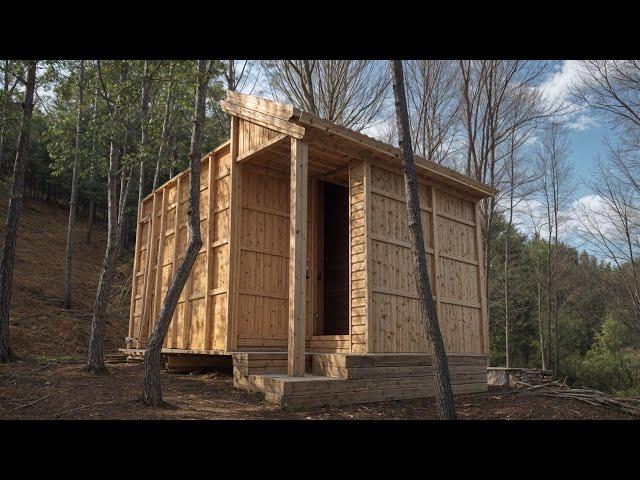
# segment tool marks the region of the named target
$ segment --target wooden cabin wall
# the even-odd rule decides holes
[[[254,165],[248,162],[240,164],[239,254],[237,283],[231,288],[238,288],[233,297],[235,316],[235,345],[238,350],[286,350],[288,339],[289,216],[290,172]],[[307,303],[306,328],[306,348],[319,352],[341,352],[350,351],[350,335],[314,336],[314,318],[318,309],[316,252],[317,214],[317,182],[310,177],[308,188],[307,258],[308,274],[306,291]],[[251,151],[275,137],[279,133],[239,118],[238,123],[238,155]]]
[[[352,353],[365,353],[367,349],[367,315],[368,305],[366,265],[367,256],[365,228],[365,193],[364,182],[365,162],[361,160],[352,160],[350,164],[349,180],[350,206],[350,317],[351,349]]]
[[[205,157],[201,161],[200,225],[203,244],[178,303],[164,344],[165,348],[192,350],[225,350],[227,325],[226,314],[228,271],[229,195],[229,144],[227,143]],[[185,250],[188,236],[187,219],[189,188],[189,171],[186,170],[159,188],[142,202],[139,220],[134,266],[134,279],[129,336],[136,340],[136,347],[144,347],[151,333],[156,316],[161,306],[172,278]]]
[[[369,296],[367,318],[368,352],[427,352],[426,334],[420,318],[412,262],[403,177],[400,171],[375,162],[366,162],[365,167],[367,242],[367,267],[369,283],[366,290]],[[475,224],[476,208],[475,202],[464,199],[449,191],[427,185],[425,181],[419,181],[420,206],[425,239],[425,248],[431,287],[436,304],[445,347],[449,353],[483,353],[485,349],[484,323],[480,293],[482,272],[479,266],[478,238]]]

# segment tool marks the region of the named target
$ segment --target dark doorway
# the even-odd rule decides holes
[[[322,284],[323,298],[323,314],[321,335],[343,335],[349,333],[349,195],[347,187],[327,182],[321,182],[321,196],[323,204],[322,224],[323,238],[322,258],[323,274],[320,280]]]

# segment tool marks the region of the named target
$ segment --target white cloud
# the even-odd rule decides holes
[[[572,60],[566,60],[556,67],[556,71],[550,74],[547,78],[538,88],[544,93],[546,97],[552,100],[557,100],[567,102],[571,86],[579,80],[579,74],[581,66],[580,61]]]
[[[581,80],[581,71],[583,68],[581,61],[575,60],[565,60],[556,66],[555,71],[548,75],[546,79],[537,87],[543,94],[547,101],[561,105],[565,110],[564,121],[566,125],[570,130],[579,131],[584,131],[597,126],[597,121],[594,117],[572,104],[570,96],[570,91],[573,86],[578,84]]]
[[[579,198],[559,212],[559,228],[558,235],[560,240],[578,249],[586,250],[591,254],[601,257],[600,253],[587,244],[584,233],[585,227],[583,223],[586,213],[598,212],[598,226],[604,232],[613,236],[617,230],[612,220],[613,215],[607,215],[608,207],[602,197],[591,194]],[[521,201],[514,209],[514,224],[525,234],[531,238],[537,231],[543,238],[547,238],[549,233],[546,206],[540,199],[527,199]]]

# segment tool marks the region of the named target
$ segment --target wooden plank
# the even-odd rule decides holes
[[[364,175],[363,179],[364,199],[364,203],[363,207],[364,211],[365,233],[365,310],[367,330],[365,337],[365,348],[366,352],[370,353],[375,351],[377,347],[374,336],[379,325],[375,325],[371,305],[373,300],[372,283],[371,279],[373,254],[372,245],[372,212],[371,191],[372,187],[371,172],[371,164],[369,160],[364,161]]]
[[[288,351],[288,375],[293,376],[304,376],[305,359],[304,352],[304,347],[306,320],[306,308],[307,216],[308,160],[308,144],[292,137],[291,144],[290,216],[290,229],[289,288]]]
[[[137,281],[141,251],[140,250],[141,246],[142,226],[143,222],[138,220],[136,231],[136,240],[134,254],[134,259],[132,283],[132,287],[130,307],[130,314],[128,334],[128,338],[133,338],[134,334],[134,325],[135,319],[134,315],[135,311],[135,304],[139,294],[137,291]],[[137,217],[139,220],[142,215],[142,208],[143,202],[140,202],[138,206],[138,213]],[[128,339],[127,346],[129,347],[130,342]]]
[[[220,104],[222,109],[233,116],[238,117],[261,126],[298,139],[302,139],[306,130],[300,126],[267,114],[234,104],[228,102],[224,100],[220,100]]]
[[[157,254],[155,284],[155,288],[152,317],[155,319],[160,308],[162,275],[163,267],[163,260],[165,241],[166,220],[167,200],[167,189],[162,189],[162,197],[160,210],[161,216],[160,221],[159,236]],[[165,347],[166,345],[166,337],[165,339]],[[153,324],[153,321],[149,323]]]
[[[438,214],[436,195],[436,190],[435,186],[431,186],[432,212],[432,235],[434,250],[434,271],[433,294],[436,298],[436,314],[439,318],[442,313],[441,302],[441,296],[438,291],[438,287],[441,273],[440,270],[440,265],[439,245],[437,220]]]
[[[240,263],[241,203],[241,189],[243,165],[239,164],[235,161],[238,154],[238,147],[239,121],[238,117],[233,116],[231,120],[230,180],[229,219],[229,241],[228,245],[229,253],[228,278],[227,283],[228,292],[227,297],[227,328],[226,351],[237,349],[237,332],[239,317],[239,275],[235,272],[239,271]]]
[[[478,201],[475,206],[476,240],[477,258],[478,264],[477,268],[478,274],[478,280],[479,296],[481,304],[481,313],[480,332],[481,346],[484,354],[489,354],[489,324],[486,297],[486,293],[484,273],[483,250],[482,246],[481,229],[480,202]]]
[[[207,210],[208,209],[206,256],[205,287],[204,291],[207,292],[205,303],[204,336],[204,348],[211,348],[212,338],[212,325],[213,321],[212,316],[212,312],[213,296],[207,293],[210,291],[213,274],[213,249],[211,240],[214,229],[213,221],[214,217],[213,213],[216,192],[215,187],[214,170],[213,166],[217,158],[212,153],[209,157],[208,170],[208,185],[209,189]]]
[[[152,308],[151,283],[150,281],[153,269],[153,265],[157,260],[154,251],[153,245],[155,244],[154,239],[155,235],[154,231],[157,224],[156,207],[158,192],[154,193],[149,228],[147,247],[147,264],[144,282],[144,296],[142,306],[141,318],[138,331],[137,338],[138,344],[145,344],[147,339],[147,329],[149,322],[149,318],[151,314],[150,309]]]
[[[171,280],[175,276],[178,265],[177,266],[178,256],[178,236],[179,230],[177,227],[179,224],[180,218],[179,214],[180,210],[179,206],[182,186],[182,178],[178,178],[176,185],[176,206],[174,214],[174,220],[175,230],[173,254],[172,255]],[[177,309],[174,312],[172,322],[173,322],[172,329],[172,342],[177,344],[178,325],[180,321]]]
[[[288,135],[284,134],[280,134],[268,141],[252,149],[241,154],[236,157],[236,162],[244,162],[249,160],[255,155],[259,152],[261,152],[281,143],[286,139],[287,139]]]
[[[251,108],[251,109],[263,112],[286,121],[290,120],[295,115],[299,115],[299,111],[290,105],[280,103],[243,93],[227,90],[226,93],[226,98],[228,102]]]

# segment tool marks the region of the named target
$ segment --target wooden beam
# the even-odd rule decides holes
[[[229,260],[227,284],[227,312],[226,351],[235,350],[237,342],[237,323],[239,316],[237,312],[239,304],[239,277],[236,273],[240,268],[241,201],[242,177],[243,165],[236,162],[238,151],[238,140],[239,120],[237,116],[232,116],[231,123],[230,169],[229,204]]]
[[[256,111],[246,107],[242,107],[228,102],[224,100],[219,100],[222,110],[234,116],[239,117],[264,127],[293,137],[300,140],[304,137],[305,129],[298,125],[267,114]]]
[[[206,242],[206,260],[205,283],[205,319],[204,323],[205,331],[205,349],[211,348],[212,340],[212,325],[213,321],[212,314],[212,308],[213,298],[209,293],[211,286],[213,275],[212,269],[213,267],[213,250],[211,238],[214,232],[214,223],[215,189],[216,184],[214,164],[217,160],[216,155],[212,153],[209,155],[208,172],[208,200],[207,213],[208,211]]]
[[[179,254],[178,243],[179,236],[180,214],[179,216],[180,209],[181,189],[183,178],[178,176],[176,186],[174,220],[174,240],[172,256],[171,277],[171,282],[175,275],[178,267],[177,263]],[[180,322],[177,305],[172,318],[172,328],[171,341],[172,345],[177,346],[178,323]]]
[[[152,209],[150,219],[147,246],[147,262],[144,280],[143,297],[143,309],[141,313],[140,323],[137,338],[138,345],[145,345],[148,338],[148,332],[149,318],[151,314],[152,303],[151,286],[151,277],[153,274],[153,268],[154,264],[157,260],[154,250],[155,241],[154,240],[155,235],[154,230],[157,223],[157,211],[156,211],[158,192],[156,191],[153,197]],[[142,337],[144,334],[144,340]]]
[[[238,104],[241,106],[245,106],[254,110],[271,115],[286,121],[290,120],[294,116],[300,113],[297,109],[290,105],[283,104],[252,95],[226,90],[226,101],[230,103]]]
[[[130,308],[130,317],[128,335],[128,339],[133,338],[134,334],[134,318],[136,298],[138,293],[137,290],[138,281],[137,281],[141,251],[141,241],[142,227],[144,220],[142,217],[142,206],[144,202],[139,202],[138,208],[136,236],[136,241],[134,253],[134,260],[132,282],[132,288]],[[127,346],[130,346],[131,341],[127,340]]]
[[[248,160],[257,153],[276,145],[285,140],[288,136],[284,134],[280,134],[272,139],[242,154],[237,156],[236,162],[240,163]]]
[[[168,199],[167,190],[163,188],[162,192],[160,227],[159,234],[156,269],[155,280],[155,289],[152,316],[155,319],[161,307],[161,287],[162,281],[163,261],[165,241],[167,203]]]
[[[290,226],[289,285],[288,354],[288,375],[293,376],[304,376],[305,370],[305,357],[304,352],[305,342],[306,310],[306,259],[307,201],[308,163],[308,145],[298,139],[291,138],[291,171],[290,194]]]
[[[480,212],[480,202],[478,201],[475,205],[475,219],[477,259],[478,263],[478,282],[479,296],[481,308],[480,335],[482,353],[489,354],[489,327],[488,312],[486,298],[486,293],[484,273],[483,253],[481,231],[482,226]]]
[[[440,270],[440,257],[438,225],[437,198],[437,191],[435,186],[431,186],[432,220],[433,255],[434,261],[434,266],[433,275],[434,277],[432,293],[436,298],[436,313],[438,318],[440,319],[442,315],[441,298],[441,292],[439,292]]]

